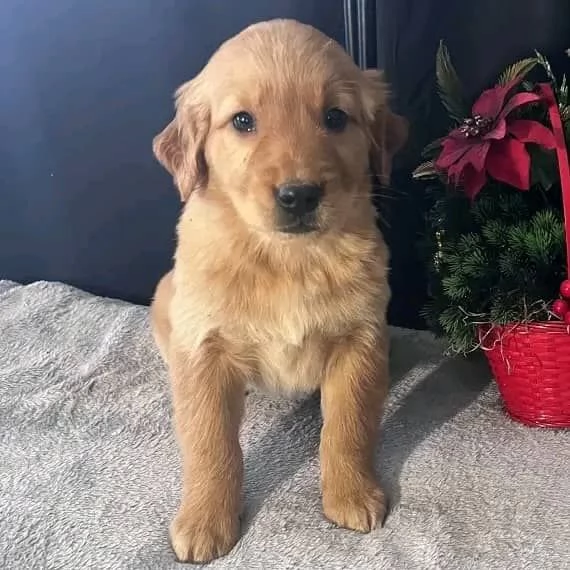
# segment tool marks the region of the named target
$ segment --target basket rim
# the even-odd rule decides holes
[[[539,332],[553,332],[570,334],[570,325],[562,321],[553,320],[547,321],[533,321],[529,322],[521,321],[515,321],[503,324],[489,323],[483,324],[478,327],[482,332],[496,331],[497,333],[510,334],[529,334]]]

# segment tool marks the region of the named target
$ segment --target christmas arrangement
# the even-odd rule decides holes
[[[547,59],[539,53],[511,65],[499,76],[495,85],[481,93],[475,100],[467,102],[448,50],[442,42],[437,54],[436,70],[439,95],[450,117],[449,134],[428,145],[424,152],[424,162],[414,171],[414,178],[425,181],[428,206],[426,235],[422,245],[429,267],[431,300],[424,315],[431,329],[447,339],[450,352],[466,354],[479,349],[485,351],[511,416],[530,424],[570,427],[570,280],[568,270],[570,243],[570,173],[566,143],[570,138],[570,91],[567,78],[555,76]]]

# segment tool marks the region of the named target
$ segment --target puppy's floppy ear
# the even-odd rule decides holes
[[[376,174],[383,185],[387,185],[390,179],[393,156],[402,149],[407,140],[409,129],[408,121],[403,117],[392,112],[389,107],[388,102],[389,93],[382,72],[374,69],[368,69],[363,72],[364,76],[363,101],[368,123],[369,133],[371,141],[371,163]]]
[[[181,196],[182,202],[186,201],[192,192],[204,187],[207,183],[208,170],[205,158],[204,148],[209,127],[209,109],[205,104],[199,101],[196,87],[192,80],[179,88],[176,93],[176,115],[166,128],[153,139],[153,152],[160,163],[172,176]]]

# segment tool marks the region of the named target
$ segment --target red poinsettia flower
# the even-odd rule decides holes
[[[505,183],[521,190],[528,190],[530,186],[530,158],[524,143],[534,143],[551,150],[555,145],[553,134],[547,127],[534,120],[518,119],[511,115],[512,111],[526,104],[542,100],[543,95],[527,92],[517,92],[509,97],[521,80],[517,79],[503,86],[497,86],[483,92],[472,108],[472,117],[466,119],[443,140],[441,152],[435,164],[436,168],[446,174],[449,182],[454,185],[462,187],[467,195],[473,200],[487,181],[487,175],[500,182]]]

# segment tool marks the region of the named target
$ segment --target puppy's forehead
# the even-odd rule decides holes
[[[267,95],[284,95],[302,88],[312,90],[316,96],[325,89],[332,89],[336,86],[346,91],[358,81],[359,69],[339,44],[310,26],[287,20],[277,20],[251,26],[222,45],[211,59],[206,68],[209,79],[216,89],[242,91],[251,97]]]

